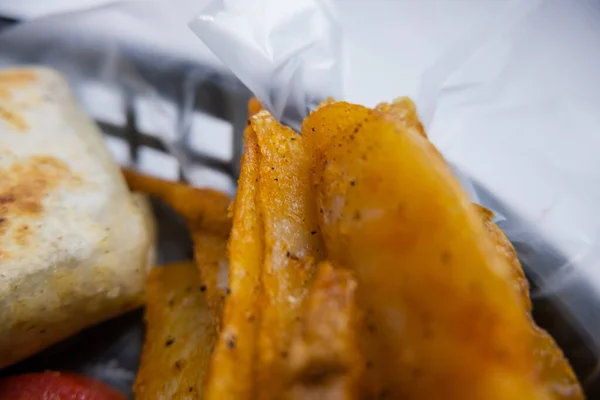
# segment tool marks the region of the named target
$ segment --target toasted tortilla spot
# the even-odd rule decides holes
[[[14,240],[18,243],[22,245],[25,245],[28,237],[29,237],[31,231],[30,228],[29,224],[25,223],[21,223],[14,231]]]
[[[0,86],[22,86],[30,84],[37,80],[37,76],[32,70],[9,69],[4,71],[0,75]]]
[[[29,85],[37,80],[37,76],[32,71],[26,70],[13,69],[0,72],[0,100],[9,101],[13,98],[11,90],[16,87],[21,87]]]
[[[24,219],[40,215],[43,211],[43,199],[50,191],[60,185],[77,185],[81,183],[81,178],[71,172],[68,166],[59,159],[48,156],[31,156],[17,161],[8,169],[0,172],[0,243],[8,236],[19,244],[25,244],[27,239],[34,227]]]
[[[10,110],[4,106],[0,105],[0,119],[2,119],[11,125],[18,130],[22,132],[28,130],[28,125],[22,117],[16,112]]]

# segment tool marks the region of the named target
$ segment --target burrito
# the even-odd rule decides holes
[[[0,71],[0,368],[25,358],[89,326],[140,306],[144,303],[146,273],[154,258],[154,238],[152,217],[145,202],[131,194],[104,144],[101,132],[75,101],[65,80],[54,71],[42,68],[19,68]]]

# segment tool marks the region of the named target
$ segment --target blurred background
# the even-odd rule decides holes
[[[241,127],[245,118],[243,105],[249,94],[237,86],[227,70],[205,45],[192,32],[186,25],[206,4],[208,0],[135,1],[116,12],[114,5],[126,1],[86,0],[19,0],[0,0],[0,27],[10,27],[37,19],[33,27],[5,35],[4,41],[0,39],[0,58],[3,64],[44,63],[67,73],[86,109],[100,122],[115,157],[124,165],[133,161],[144,171],[167,178],[174,178],[181,173],[178,163],[170,157],[163,157],[163,147],[147,136],[166,136],[165,132],[152,135],[157,126],[184,124],[189,132],[176,139],[187,142],[181,151],[208,168],[187,169],[187,180],[202,182],[231,193],[234,189],[233,181],[227,175],[236,175],[236,164],[228,162],[239,157]],[[505,9],[509,1],[435,0],[334,0],[343,41],[342,87],[345,99],[369,105],[404,95],[415,97],[419,94],[422,75],[458,40]],[[122,96],[123,83],[110,85],[115,69],[127,69],[142,80],[138,84],[150,83],[163,96],[169,91],[177,100],[164,102],[157,111],[157,101],[146,98],[127,99]],[[142,146],[126,146],[115,137],[132,135],[117,132],[122,128],[144,131]],[[76,17],[76,23],[57,23],[54,16],[67,12],[79,13],[98,7],[94,17]],[[86,51],[98,53],[88,55],[88,62],[96,66],[95,70],[82,72],[73,64],[73,55],[79,58],[82,46]],[[212,79],[217,84],[192,96],[184,93],[190,86],[206,84],[206,74],[220,77]],[[177,115],[178,110],[204,99],[208,100],[196,108],[206,111]],[[182,135],[180,127],[168,135]],[[221,104],[215,105],[215,97],[221,98]],[[140,147],[139,151],[131,152],[131,147]],[[243,111],[238,115],[232,107]],[[224,94],[236,92],[234,97]],[[128,108],[127,101],[135,103]]]
[[[468,0],[334,0],[343,32],[343,41],[346,59],[344,75],[345,96],[350,100],[372,104],[401,95],[416,96],[418,91],[421,74],[429,67],[456,41],[485,21],[500,14],[511,1],[507,0],[476,1]],[[186,30],[185,24],[203,8],[208,0],[169,0],[172,13],[169,18],[173,22],[179,18],[183,25],[165,24],[157,19],[157,29],[153,32],[137,32],[137,26],[116,26],[112,20],[85,28],[103,34],[113,30],[115,34],[124,35],[128,32],[135,32],[135,39],[142,45],[156,46],[156,51],[196,58],[208,62],[216,62],[215,57],[191,34],[181,34],[180,30]],[[0,15],[11,19],[27,20],[65,11],[82,10],[95,6],[116,3],[108,0],[0,0]]]

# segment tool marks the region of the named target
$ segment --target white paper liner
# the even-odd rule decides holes
[[[216,55],[254,94],[265,108],[277,118],[298,130],[306,114],[327,96],[339,97],[341,88],[341,35],[329,2],[314,0],[277,1],[273,0],[218,0],[210,2],[200,15],[190,23],[190,27]]]

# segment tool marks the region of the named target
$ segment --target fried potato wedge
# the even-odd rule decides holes
[[[184,217],[187,221],[194,245],[194,256],[206,291],[206,295],[211,315],[216,326],[220,326],[223,304],[227,289],[228,266],[226,245],[228,236],[231,229],[231,220],[228,216],[228,208],[231,201],[227,195],[211,189],[199,189],[181,182],[173,182],[142,174],[134,170],[122,169],[123,174],[131,190],[142,192],[156,197],[163,201]]]
[[[229,241],[229,280],[230,294],[226,299],[221,332],[211,362],[205,393],[206,399],[253,399],[255,391],[255,363],[259,317],[260,283],[264,246],[264,232],[257,203],[258,199],[259,160],[260,156],[256,135],[250,126],[245,131],[245,150],[241,163],[241,173],[238,184],[238,192],[233,209],[233,227]]]
[[[483,224],[446,163],[425,137],[413,131],[400,129],[379,111],[340,102],[322,108],[312,113],[304,122],[302,132],[308,152],[313,155],[313,183],[316,187],[321,226],[330,259],[334,264],[349,268],[357,274],[359,304],[372,322],[372,341],[378,347],[378,356],[374,363],[385,384],[382,394],[388,398],[433,399],[442,396],[446,399],[526,400],[550,398],[534,372],[533,345],[527,317],[517,296],[509,285],[510,265],[498,255],[486,233]]]
[[[265,304],[262,309],[258,346],[258,385],[260,389],[257,399],[273,398],[281,391],[283,366],[300,310],[314,272],[315,263],[321,259],[324,253],[319,232],[313,192],[309,180],[309,158],[305,153],[302,136],[278,123],[268,112],[262,111],[251,118],[251,125],[256,133],[261,154],[259,173],[259,209],[263,219],[265,238],[265,251],[262,278]]]
[[[201,283],[194,263],[181,263],[151,269],[148,279],[148,297],[145,317],[146,323],[146,335],[139,369],[134,386],[135,397],[139,400],[174,399],[202,399],[203,384],[216,336],[209,314]]]
[[[384,118],[385,119],[396,124],[399,129],[404,130],[408,130],[414,133],[417,133],[425,137],[427,136],[417,112],[416,106],[410,98],[406,97],[401,97],[396,99],[391,103],[381,103],[377,105],[375,109],[383,114]]]
[[[316,275],[303,309],[301,322],[290,346],[288,367],[289,373],[287,393],[280,398],[295,399],[331,399],[341,400],[358,398],[359,381],[364,365],[358,346],[358,329],[360,317],[356,300],[356,282],[350,271],[334,268],[328,261],[318,264]]]
[[[194,258],[202,283],[202,287],[205,292],[207,302],[211,316],[217,330],[220,329],[225,299],[229,290],[229,267],[227,247],[227,236],[207,231],[193,225],[190,227],[194,248]]]
[[[169,181],[146,175],[130,169],[122,169],[123,174],[130,189],[154,196],[163,201],[199,229],[227,235],[231,228],[231,223],[227,212],[231,199],[223,193],[215,190],[196,188],[181,182]]]
[[[554,400],[584,400],[582,389],[568,361],[554,339],[544,330],[537,326],[531,315],[531,302],[529,294],[529,285],[514,248],[502,230],[492,220],[494,215],[490,210],[478,205],[474,205],[484,222],[487,231],[496,247],[496,251],[512,266],[511,282],[513,289],[519,296],[526,312],[528,313],[531,333],[534,339],[534,358],[536,369],[542,381],[546,386]]]

